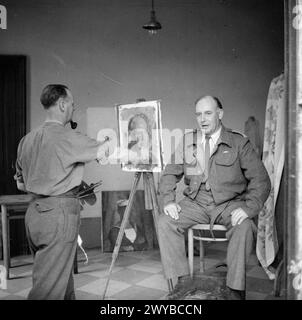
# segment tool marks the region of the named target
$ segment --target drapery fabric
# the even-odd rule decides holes
[[[276,205],[284,163],[285,126],[285,89],[284,74],[281,75],[273,79],[270,85],[266,107],[265,126],[263,150],[263,161],[270,177],[272,186],[270,194],[265,204],[258,217],[258,229],[256,249],[257,257],[270,279],[274,279],[275,275],[273,269],[269,267],[273,262],[278,251],[278,245],[275,220],[275,211]]]

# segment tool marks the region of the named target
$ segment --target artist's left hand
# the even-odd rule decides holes
[[[239,225],[248,217],[247,213],[241,208],[236,208],[231,214],[231,220],[232,226]]]

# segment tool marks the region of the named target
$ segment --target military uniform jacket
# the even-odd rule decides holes
[[[230,201],[234,204],[238,204],[231,208],[241,207],[247,214],[251,218],[257,215],[263,206],[269,194],[271,186],[268,174],[261,160],[254,150],[252,145],[248,138],[237,132],[222,126],[221,133],[214,150],[209,161],[209,172],[207,182],[211,190],[215,204],[219,207],[221,205],[224,209]],[[163,205],[164,206],[171,202],[175,202],[175,191],[178,182],[184,177],[184,181],[187,186],[183,194],[194,200],[198,192],[201,184],[205,182],[204,172],[199,164],[203,161],[194,161],[195,152],[198,147],[197,142],[198,130],[191,133],[185,135],[182,147],[182,163],[175,163],[175,153],[171,160],[171,163],[166,166],[161,178],[160,185],[160,189]],[[199,155],[203,156],[202,151]],[[193,150],[193,156],[191,151],[189,150]]]

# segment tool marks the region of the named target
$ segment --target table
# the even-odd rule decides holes
[[[9,210],[25,212],[29,204],[32,199],[32,195],[22,194],[17,195],[6,195],[0,196],[1,214],[2,228],[3,250],[3,256],[4,266],[7,272],[7,279],[9,279],[10,255],[9,232]]]
[[[10,257],[9,231],[9,210],[12,210],[16,212],[23,212],[22,216],[19,215],[18,217],[23,217],[28,206],[33,196],[26,194],[20,194],[16,195],[6,195],[0,196],[1,214],[2,228],[3,250],[3,256],[4,266],[7,272],[7,279],[9,279]],[[77,255],[76,253],[74,263],[74,273],[78,273],[77,260]]]

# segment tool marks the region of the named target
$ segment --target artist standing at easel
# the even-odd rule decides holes
[[[63,85],[54,84],[46,86],[43,91],[40,99],[47,115],[44,124],[26,135],[19,143],[16,165],[16,173],[15,178],[19,189],[32,194],[34,198],[27,210],[25,220],[26,230],[30,247],[35,256],[33,270],[33,286],[27,299],[44,300],[75,299],[72,270],[77,244],[77,239],[80,223],[80,205],[76,195],[83,177],[85,163],[102,157],[106,143],[97,141],[65,127],[69,122],[74,129],[76,124],[72,120],[74,109],[73,97],[69,89]]]

